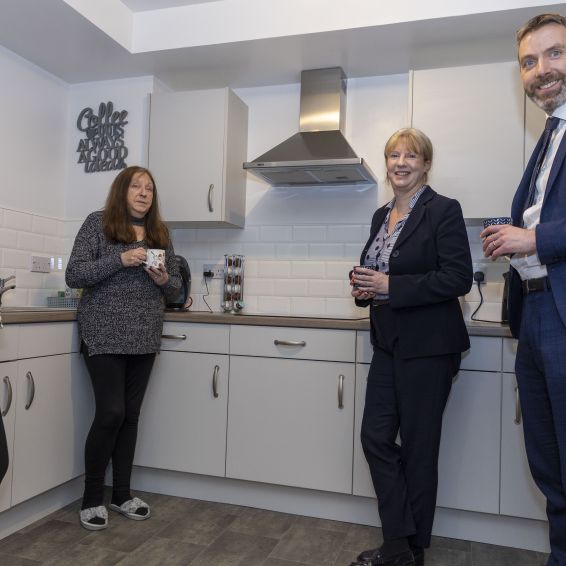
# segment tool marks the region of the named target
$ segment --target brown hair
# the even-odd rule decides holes
[[[516,35],[517,45],[519,45],[526,35],[549,24],[557,24],[566,27],[566,17],[559,14],[541,14],[532,18],[525,24],[517,30]]]
[[[421,156],[425,163],[429,161],[432,165],[433,155],[433,148],[431,140],[421,131],[415,128],[403,128],[393,133],[386,143],[384,150],[384,156],[386,161],[389,154],[399,142],[405,143],[409,150]],[[427,183],[428,173],[424,173],[424,182]]]
[[[151,180],[154,188],[152,205],[143,219],[146,233],[145,239],[149,247],[166,248],[170,241],[169,232],[160,215],[157,194],[157,188],[153,176],[148,169],[138,166],[130,166],[121,171],[114,180],[109,191],[103,213],[103,226],[104,234],[108,239],[125,243],[132,243],[136,241],[136,235],[132,227],[130,214],[127,207],[127,195],[133,176],[139,173],[147,174]]]

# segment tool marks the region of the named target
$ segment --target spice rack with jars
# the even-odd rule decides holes
[[[243,255],[230,255],[226,254],[224,257],[224,283],[222,309],[227,312],[235,313],[241,311],[244,307],[244,263],[245,259]]]

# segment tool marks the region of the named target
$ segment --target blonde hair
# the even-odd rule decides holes
[[[386,162],[390,152],[391,152],[399,142],[404,143],[409,150],[421,156],[425,163],[429,161],[432,165],[433,155],[433,148],[431,140],[421,131],[415,128],[404,128],[395,132],[386,142],[384,150],[384,155]],[[426,184],[428,177],[428,172],[424,173],[424,181]]]

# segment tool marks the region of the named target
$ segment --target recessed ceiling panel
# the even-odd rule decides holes
[[[121,2],[134,12],[157,10],[188,5],[201,4],[211,2],[221,1],[219,0],[121,0]]]

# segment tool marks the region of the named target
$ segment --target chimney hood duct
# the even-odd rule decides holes
[[[372,184],[376,183],[375,176],[363,158],[359,158],[344,137],[346,96],[347,83],[342,67],[301,71],[300,123],[300,131],[253,161],[244,163],[243,167],[274,186],[298,186]]]

